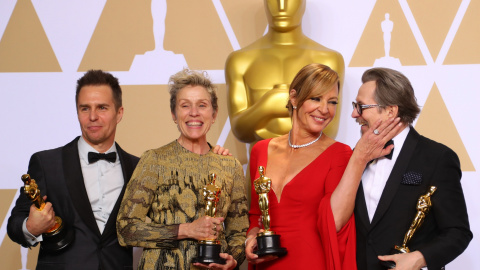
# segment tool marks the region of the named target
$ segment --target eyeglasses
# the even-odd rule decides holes
[[[368,105],[364,105],[354,102],[352,102],[352,105],[354,109],[356,109],[359,115],[362,115],[364,109],[366,109],[376,107],[384,107],[381,105],[376,104]]]

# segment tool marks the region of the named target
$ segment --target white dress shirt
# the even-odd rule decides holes
[[[79,138],[78,145],[79,157],[85,186],[97,225],[102,234],[106,223],[121,192],[124,184],[124,180],[123,173],[118,154],[115,162],[113,163],[104,160],[100,160],[91,164],[88,163],[88,152],[98,152],[81,137]],[[23,223],[22,228],[26,241],[33,245],[44,240],[42,234],[36,237],[27,230],[26,225],[27,217]],[[115,142],[105,153],[116,152]],[[52,206],[55,210],[55,205]]]
[[[396,136],[393,139],[395,147],[393,151],[392,160],[382,157],[375,160],[369,164],[363,174],[362,181],[367,209],[370,222],[372,221],[374,215],[385,186],[405,141],[410,129],[409,125]],[[421,270],[426,270],[429,268],[425,267]]]
[[[394,144],[394,148],[392,158],[391,160],[384,157],[379,158],[370,163],[365,170],[362,177],[362,182],[365,198],[366,205],[370,222],[372,221],[375,212],[387,181],[404,143],[407,136],[410,130],[410,126],[408,126],[393,138]]]
[[[81,137],[78,142],[78,147],[81,167],[83,175],[85,187],[87,192],[94,216],[100,231],[102,234],[107,221],[119,196],[124,185],[124,179],[119,157],[117,152],[116,161],[112,163],[105,160],[98,160],[97,162],[89,164],[88,161],[88,152],[92,152],[99,153]],[[105,153],[116,152],[115,142]]]

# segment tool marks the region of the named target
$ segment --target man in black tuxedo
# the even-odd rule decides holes
[[[24,247],[36,246],[40,241],[41,245],[36,269],[132,269],[132,249],[119,246],[116,233],[115,221],[125,188],[138,162],[138,158],[125,152],[114,140],[117,125],[123,117],[122,94],[117,78],[100,70],[90,70],[77,81],[76,98],[77,112],[82,134],[63,147],[36,153],[30,159],[28,173],[37,183],[42,196],[46,196],[47,203],[42,211],[37,210],[23,193],[23,187],[10,216],[7,229],[10,238]],[[42,247],[42,234],[54,225],[54,215],[60,216],[66,225],[66,229],[74,232],[74,240],[65,248],[52,252]],[[98,153],[107,153],[100,159],[91,159]]]
[[[352,115],[361,126],[362,134],[379,119],[386,120],[398,116],[403,127],[393,139],[394,146],[391,159],[386,156],[373,161],[365,168],[356,198],[355,214],[357,233],[357,265],[359,270],[378,270],[387,268],[380,265],[380,261],[394,261],[397,269],[420,269],[426,266],[430,270],[442,269],[465,250],[472,238],[463,191],[460,183],[461,175],[460,162],[455,152],[443,145],[418,134],[411,125],[420,111],[410,82],[404,75],[397,71],[385,68],[373,68],[365,72],[362,77],[363,84],[359,89]],[[405,236],[417,212],[417,202],[420,196],[428,193],[430,185],[438,188],[431,197],[432,206],[421,227],[417,229],[407,246],[411,252],[397,255],[389,255],[395,245],[401,246]],[[382,130],[374,130],[374,134],[381,134]]]

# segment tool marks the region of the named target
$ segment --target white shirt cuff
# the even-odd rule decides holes
[[[39,242],[43,241],[43,238],[41,233],[38,237],[36,237],[27,230],[26,226],[26,222],[28,218],[28,216],[24,221],[22,226],[22,230],[25,238],[28,243],[33,246],[37,244]]]

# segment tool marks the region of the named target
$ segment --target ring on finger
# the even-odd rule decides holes
[[[376,130],[373,130],[373,132],[375,135],[379,135],[379,133],[380,133],[378,129],[374,129]]]

